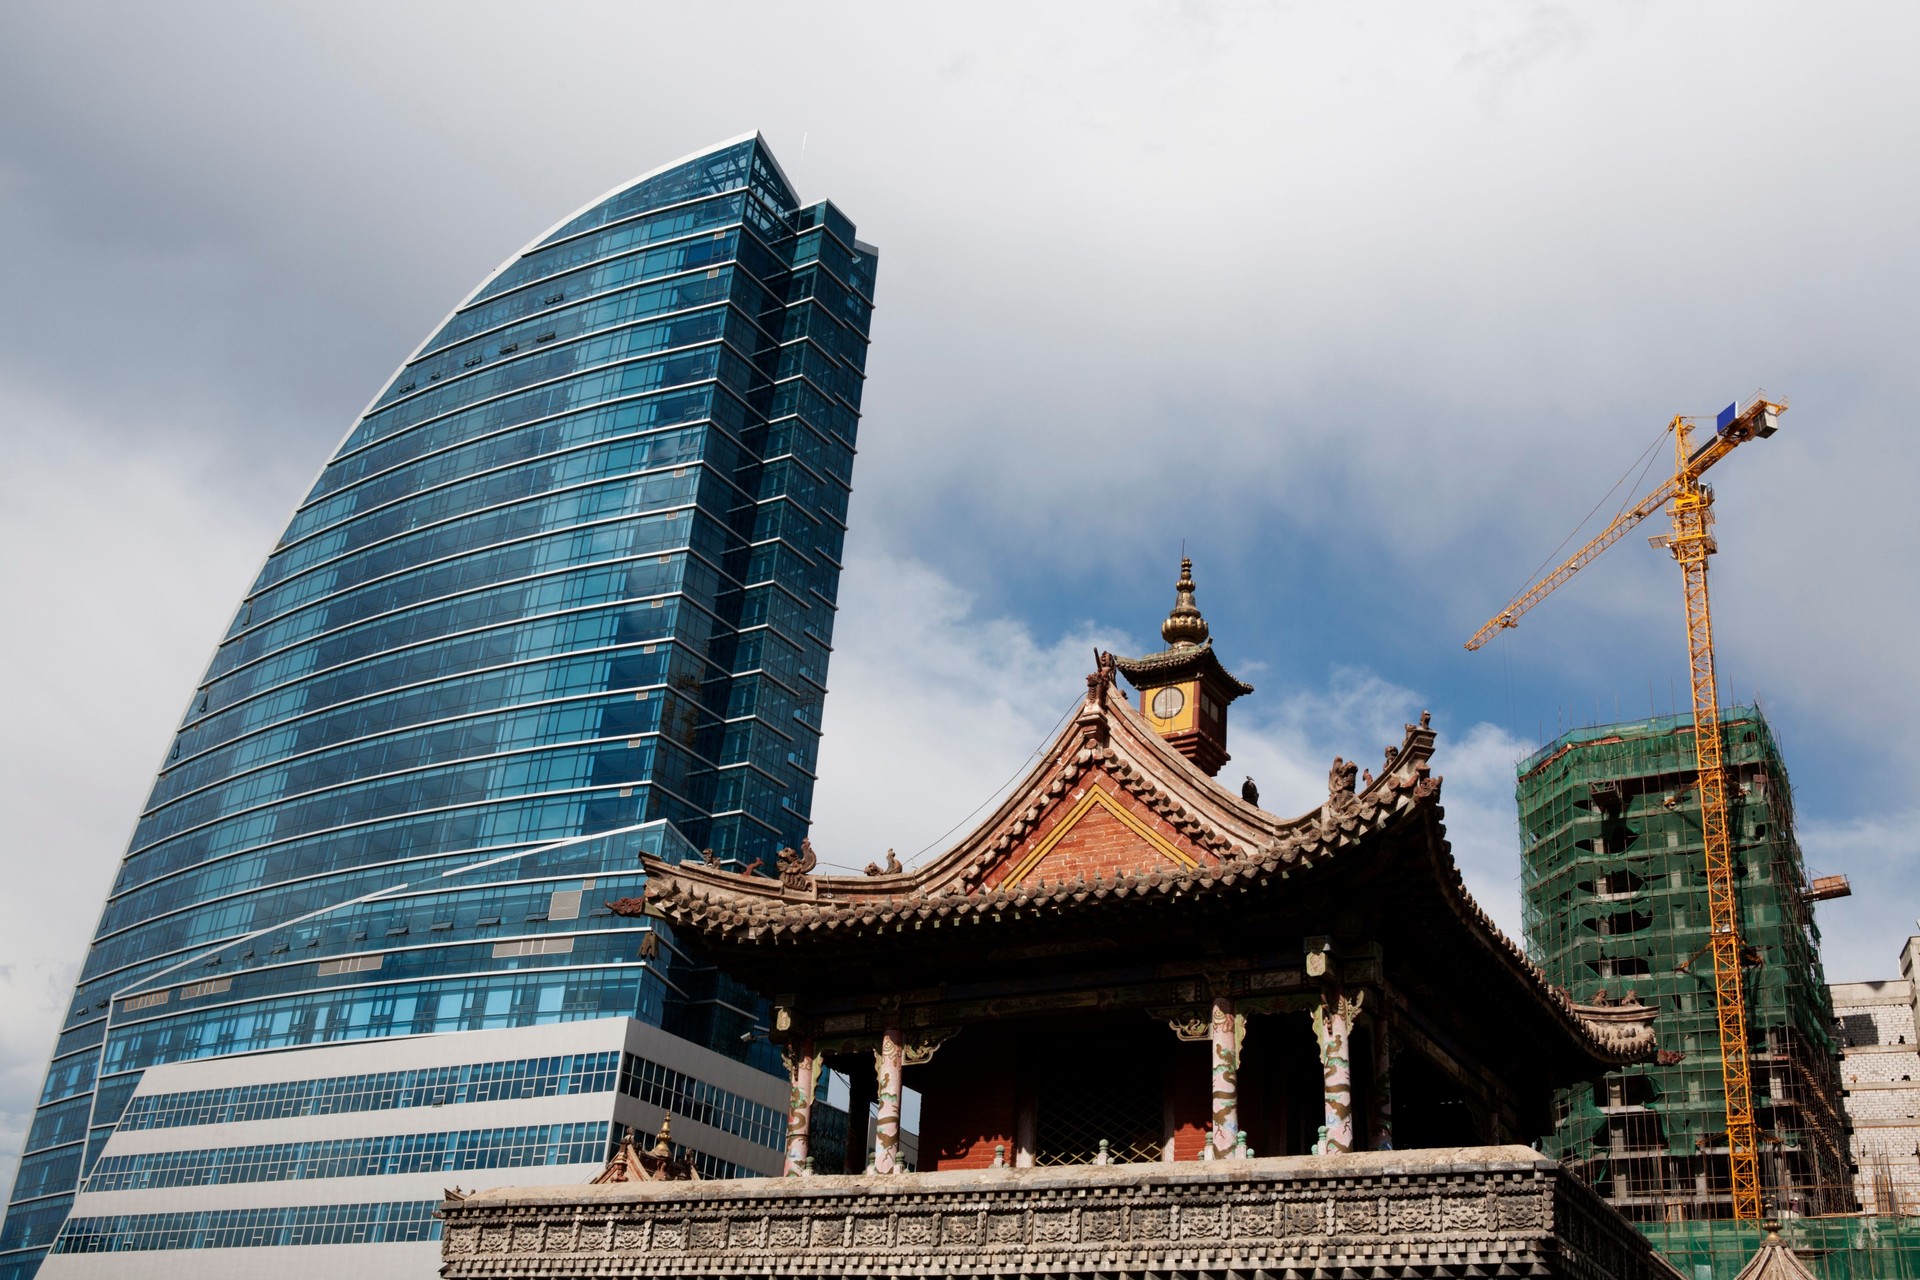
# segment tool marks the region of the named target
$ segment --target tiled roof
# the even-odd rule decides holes
[[[1214,651],[1211,640],[1197,644],[1176,645],[1170,649],[1138,658],[1115,657],[1115,666],[1137,689],[1202,672],[1217,674],[1238,697],[1254,692],[1253,686],[1237,679],[1227,672]]]
[[[1188,910],[1212,900],[1292,892],[1314,877],[1386,860],[1395,848],[1415,858],[1467,935],[1595,1059],[1616,1065],[1655,1057],[1650,1006],[1576,1006],[1496,925],[1467,891],[1445,840],[1439,778],[1428,771],[1435,737],[1424,716],[1385,757],[1379,776],[1350,791],[1334,785],[1325,804],[1296,819],[1279,819],[1221,787],[1159,737],[1124,698],[1112,696],[1105,672],[1089,677],[1088,701],[1008,799],[974,831],[916,871],[874,877],[806,877],[798,886],[694,863],[670,864],[648,858],[645,897],[612,904],[622,914],[646,914],[732,950],[764,954],[885,946],[890,936],[941,930],[1027,928],[1039,922],[1120,921],[1140,908]],[[1039,872],[1005,889],[988,875],[1059,809],[1058,801],[1096,770],[1205,857],[1189,869],[1166,863],[1138,871],[1048,881]]]

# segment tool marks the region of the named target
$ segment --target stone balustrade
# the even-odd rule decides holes
[[[1267,1280],[1344,1277],[1548,1276],[1595,1280],[1675,1280],[1675,1275],[1621,1217],[1553,1162],[1526,1148],[1512,1146],[1155,1164],[502,1189],[447,1199],[442,1247],[444,1277],[704,1277],[1029,1276]]]

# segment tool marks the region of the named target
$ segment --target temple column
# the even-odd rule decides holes
[[[881,1045],[875,1054],[878,1113],[875,1128],[874,1173],[891,1174],[899,1171],[898,1149],[905,1049],[902,1031],[897,1025],[885,1029]]]
[[[1352,1111],[1351,1044],[1353,1009],[1339,983],[1331,983],[1324,989],[1320,1005],[1314,1013],[1314,1028],[1323,1070],[1324,1121],[1322,1140],[1317,1145],[1316,1154],[1344,1154],[1354,1150],[1354,1133]]]
[[[869,1128],[871,1110],[875,1101],[876,1083],[874,1073],[860,1070],[848,1071],[849,1088],[848,1133],[843,1171],[850,1174],[864,1173],[874,1153],[873,1136]]]
[[[1245,1020],[1237,1014],[1231,997],[1218,996],[1213,999],[1209,1030],[1212,1086],[1212,1114],[1207,1147],[1203,1159],[1226,1159],[1236,1155],[1236,1141],[1239,1130],[1237,1077]]]
[[[1031,1087],[1024,1090],[1016,1107],[1014,1142],[1015,1147],[1014,1168],[1030,1168],[1036,1165],[1037,1137],[1037,1089]]]
[[[786,1176],[811,1176],[808,1164],[811,1112],[817,1088],[820,1060],[810,1036],[794,1040],[782,1053],[789,1075],[789,1107],[787,1116],[784,1172]]]
[[[1388,1021],[1383,1015],[1371,1017],[1373,1112],[1369,1145],[1372,1150],[1393,1150],[1392,1098],[1391,1093],[1391,1041]]]

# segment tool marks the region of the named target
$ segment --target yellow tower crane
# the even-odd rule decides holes
[[[1762,391],[1743,405],[1730,405],[1718,415],[1712,436],[1697,448],[1693,445],[1694,420],[1676,415],[1668,427],[1675,441],[1674,475],[1615,517],[1605,529],[1540,580],[1523,591],[1467,641],[1466,649],[1477,650],[1502,629],[1515,627],[1520,617],[1656,510],[1668,507],[1673,532],[1649,540],[1672,554],[1683,572],[1699,800],[1709,901],[1709,919],[1734,1219],[1758,1222],[1762,1215],[1745,1005],[1740,922],[1733,881],[1720,718],[1707,579],[1707,557],[1718,550],[1711,532],[1713,493],[1700,476],[1741,443],[1774,435],[1787,402],[1769,400]]]

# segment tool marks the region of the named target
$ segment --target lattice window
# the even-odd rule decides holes
[[[1118,1073],[1107,1077],[1076,1080],[1042,1087],[1037,1100],[1036,1163],[1042,1165],[1092,1164],[1097,1158],[1101,1141],[1108,1142],[1108,1158],[1115,1163],[1151,1162],[1161,1159],[1163,1147],[1163,1106],[1159,1081]]]

